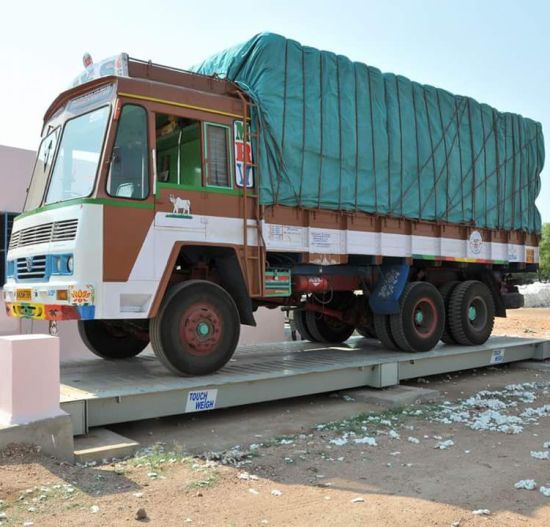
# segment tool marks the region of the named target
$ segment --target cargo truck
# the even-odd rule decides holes
[[[537,270],[540,216],[535,206],[544,156],[541,126],[534,121],[431,87],[271,34],[260,34],[246,43],[216,55],[187,71],[130,58],[125,54],[89,66],[73,85],[55,99],[45,114],[42,138],[23,213],[15,219],[9,247],[4,295],[8,316],[50,320],[78,320],[80,335],[90,351],[108,360],[135,357],[150,343],[157,357],[177,375],[205,375],[226,365],[237,346],[241,324],[255,325],[254,313],[258,307],[289,309],[301,337],[314,342],[341,343],[355,332],[380,341],[385,348],[414,352],[430,351],[440,341],[468,346],[483,344],[491,334],[495,316],[506,317],[506,309],[523,306],[515,283],[518,274]]]

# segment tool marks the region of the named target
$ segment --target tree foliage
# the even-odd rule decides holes
[[[550,223],[544,223],[542,229],[542,237],[540,243],[540,252],[539,273],[541,280],[550,280]]]

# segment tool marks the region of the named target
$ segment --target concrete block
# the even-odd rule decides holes
[[[42,452],[63,461],[73,462],[74,458],[74,447],[71,417],[65,414],[49,418],[32,422],[27,424],[13,424],[0,426],[0,450],[11,444],[22,444],[39,446]]]
[[[374,404],[389,408],[394,408],[407,406],[413,404],[433,402],[442,400],[442,396],[438,390],[414,387],[402,385],[400,385],[380,390],[374,389],[362,389],[350,390],[342,393],[351,397],[357,401],[370,404]]]
[[[87,435],[79,437],[75,439],[75,462],[80,463],[85,463],[93,461],[102,461],[103,459],[122,458],[130,456],[134,454],[139,446],[139,443],[118,434],[105,428],[97,428],[89,431]]]
[[[64,414],[59,405],[60,395],[59,342],[58,338],[47,335],[15,335],[0,337],[0,425],[24,424],[46,419]]]
[[[519,368],[526,369],[542,371],[550,371],[550,361],[539,361],[534,360],[530,361],[521,361],[516,363],[515,366]]]

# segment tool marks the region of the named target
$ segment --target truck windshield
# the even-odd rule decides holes
[[[47,134],[41,142],[36,161],[30,185],[25,202],[24,211],[31,210],[40,206],[47,180],[51,167],[55,152],[59,134],[59,127]]]
[[[110,110],[110,106],[105,106],[74,118],[70,120],[65,124],[58,152],[45,201],[47,204],[90,195],[93,189],[103,145]]]

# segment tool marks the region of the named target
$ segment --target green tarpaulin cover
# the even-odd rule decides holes
[[[545,156],[541,124],[515,114],[501,112],[468,97],[460,96],[352,61],[343,56],[305,46],[276,34],[258,34],[243,44],[219,53],[193,68],[195,72],[223,77],[237,82],[258,105],[253,112],[253,131],[259,131],[259,152],[254,153],[260,168],[260,203],[373,213],[413,219],[434,220],[471,224],[481,227],[540,231],[541,219],[534,203],[540,189],[540,176]]]

